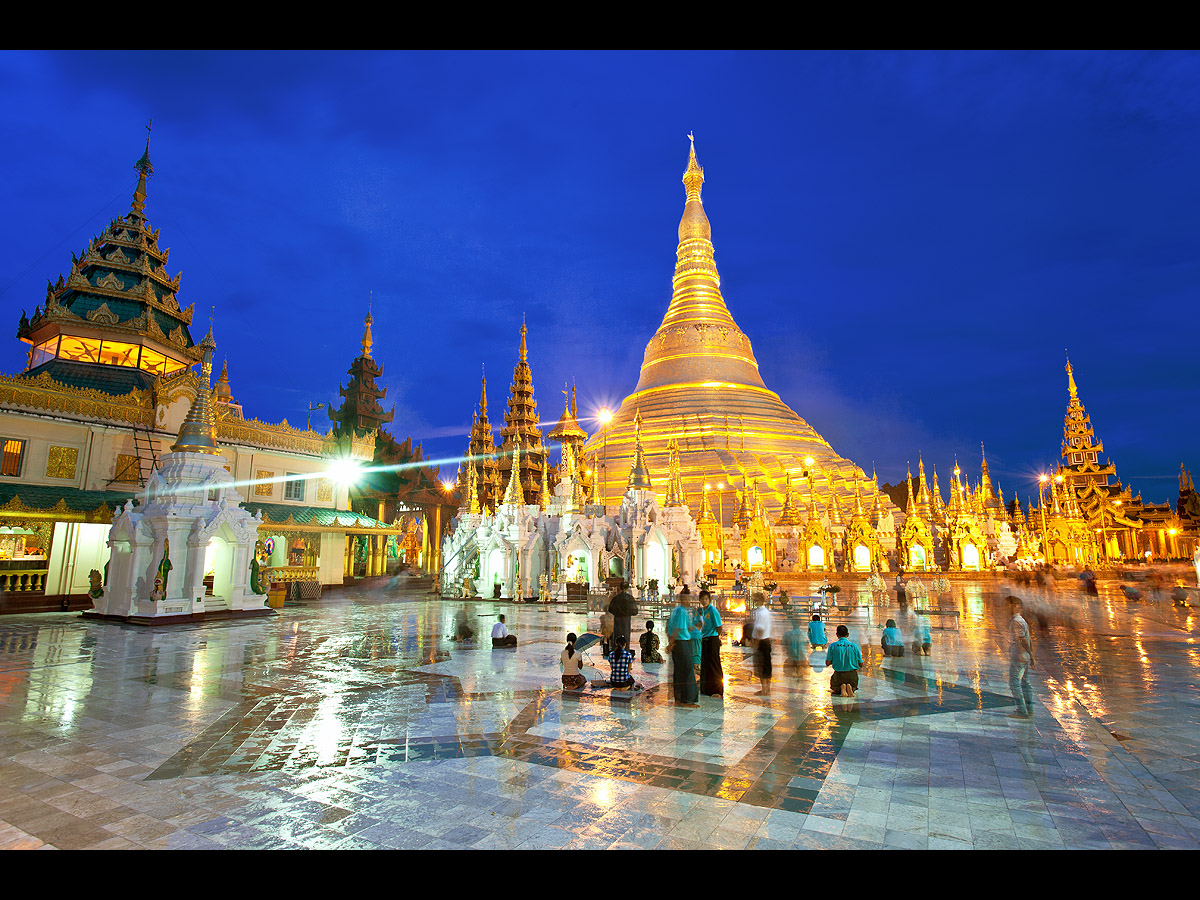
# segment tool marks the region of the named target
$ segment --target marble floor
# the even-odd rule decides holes
[[[956,617],[934,630],[931,656],[881,659],[877,644],[882,622],[898,610],[875,607],[857,629],[869,652],[856,699],[830,697],[827,670],[807,664],[785,673],[780,640],[787,616],[776,611],[775,676],[771,696],[761,697],[747,657],[725,637],[725,697],[703,697],[697,710],[672,705],[668,666],[634,664],[642,692],[562,694],[558,659],[564,634],[589,630],[584,611],[491,602],[430,599],[388,581],[281,610],[275,618],[151,630],[50,613],[0,618],[0,848],[621,848],[1195,849],[1200,845],[1200,658],[1195,611],[1160,603],[1124,601],[1113,584],[1091,599],[1067,592],[1044,600],[1043,621],[1031,616],[1038,653],[1033,720],[1016,719],[1008,685],[1001,581],[957,583]],[[462,608],[485,636],[501,611],[521,645],[510,652],[447,640]],[[593,679],[608,673],[597,647],[586,654]]]

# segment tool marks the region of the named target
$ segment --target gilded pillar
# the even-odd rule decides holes
[[[354,539],[353,535],[344,535],[345,548],[344,553],[344,569],[343,578],[353,576],[353,549]]]

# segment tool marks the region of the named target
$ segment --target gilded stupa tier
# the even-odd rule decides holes
[[[646,346],[637,388],[622,402],[608,426],[593,433],[585,448],[593,463],[603,463],[605,485],[596,494],[614,498],[623,492],[635,452],[634,415],[639,408],[642,420],[642,444],[647,464],[655,472],[668,470],[668,443],[674,437],[679,451],[681,488],[688,497],[701,494],[706,483],[724,482],[723,503],[712,503],[729,527],[740,511],[736,493],[749,494],[758,480],[759,495],[772,522],[778,519],[786,502],[789,476],[802,480],[814,471],[819,477],[834,477],[847,504],[853,479],[866,477],[862,469],[837,454],[823,437],[764,384],[750,340],[738,327],[722,296],[709,223],[700,195],[705,176],[697,161],[693,143],[684,177],[685,203],[679,227],[672,296],[661,325]]]

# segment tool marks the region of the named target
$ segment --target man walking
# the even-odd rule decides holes
[[[1033,718],[1033,693],[1028,677],[1029,671],[1035,664],[1030,628],[1022,615],[1023,604],[1021,600],[1014,596],[1008,596],[1008,601],[1011,617],[1009,625],[1009,683],[1018,709],[1009,717],[1024,719]]]

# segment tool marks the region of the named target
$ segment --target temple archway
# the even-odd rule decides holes
[[[909,547],[909,564],[910,568],[922,570],[926,567],[926,561],[925,548],[917,543]]]
[[[871,555],[870,548],[862,544],[857,544],[853,550],[853,562],[854,570],[859,572],[871,570]]]
[[[824,549],[818,545],[811,545],[808,551],[808,564],[811,569],[819,570],[823,570],[826,564]]]
[[[964,543],[961,548],[962,568],[968,570],[980,570],[980,555],[978,547],[972,543]]]

